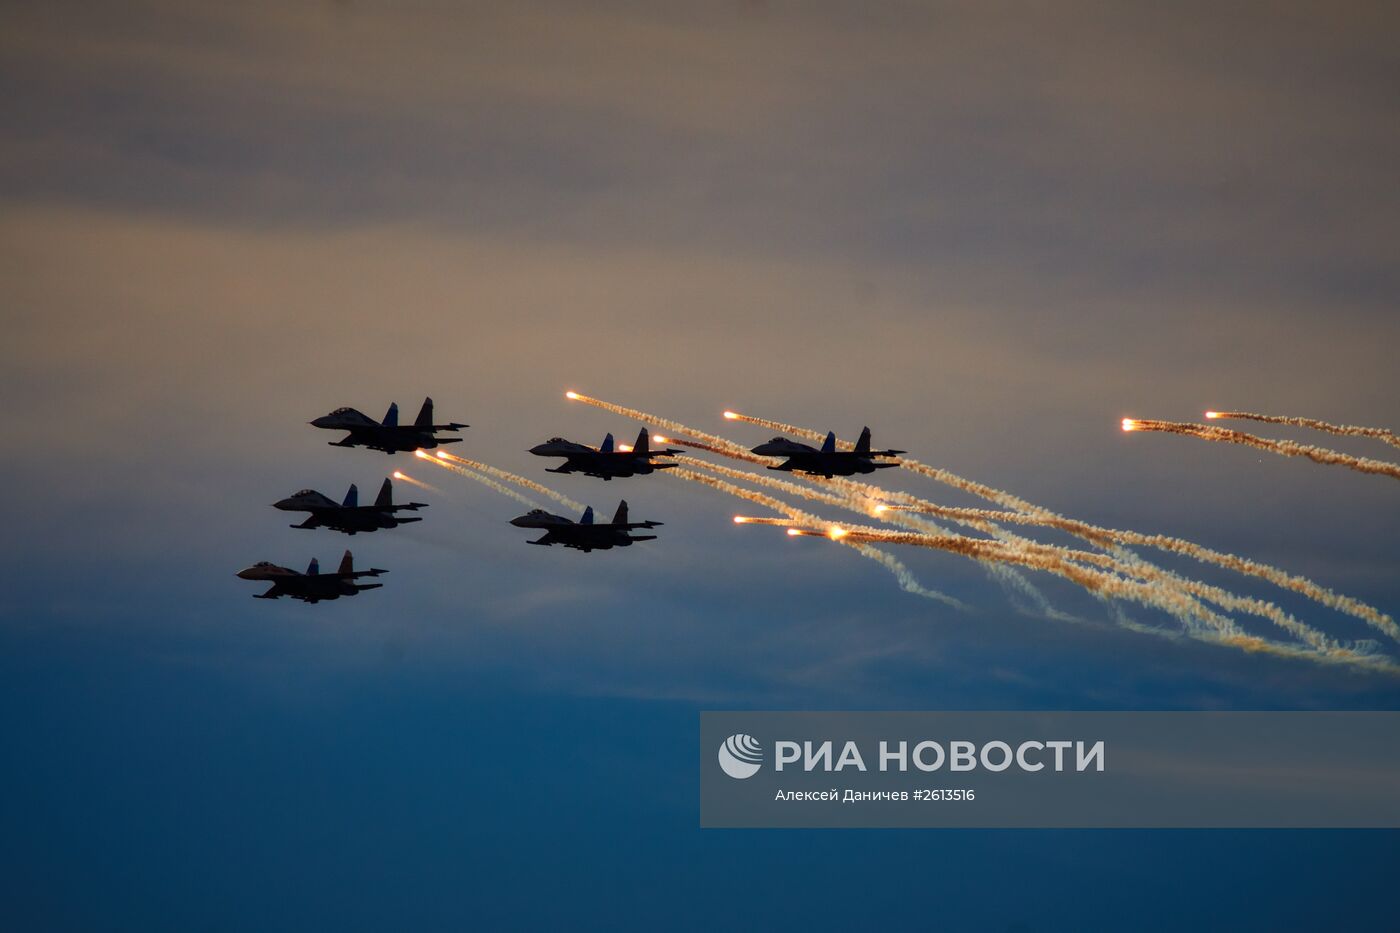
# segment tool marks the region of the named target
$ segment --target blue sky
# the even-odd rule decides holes
[[[698,830],[696,732],[701,708],[1396,709],[1396,679],[1118,629],[1103,605],[1058,579],[1032,578],[1047,600],[1082,624],[1049,620],[962,557],[901,552],[918,579],[971,605],[966,613],[901,592],[885,570],[841,548],[730,521],[753,508],[659,475],[615,483],[549,475],[525,449],[556,433],[589,443],[637,425],[563,400],[570,387],[758,444],[772,432],[723,422],[725,407],[877,441],[1070,515],[1114,527],[1173,534],[1274,564],[1394,613],[1400,508],[1392,481],[1180,438],[1120,433],[1121,416],[1196,419],[1205,408],[1252,409],[1400,426],[1392,350],[1399,342],[1394,17],[1364,6],[1034,7],[748,3],[721,6],[277,4],[195,7],[154,2],[109,9],[64,2],[9,12],[0,51],[10,102],[0,113],[0,284],[6,297],[0,390],[13,412],[0,441],[8,530],[0,546],[3,716],[12,751],[1,777],[6,926],[22,929],[254,929],[584,925],[699,926],[740,907],[755,925],[929,921],[991,929],[1177,928],[1205,916],[1241,928],[1335,924],[1379,928],[1393,833],[741,833]],[[592,556],[525,547],[516,504],[464,479],[365,451],[334,450],[305,422],[339,405],[414,410],[424,394],[469,428],[459,449],[610,511],[624,494],[637,517],[665,520],[658,542]],[[371,489],[396,466],[439,486],[421,525],[350,540],[360,562],[391,568],[384,589],[319,607],[257,602],[233,572],[257,559],[333,561],[348,539],[295,531],[268,504],[302,487]],[[1250,581],[1166,558],[1165,565],[1279,604],[1343,640],[1371,637],[1356,621]],[[892,484],[952,505],[976,503],[899,471]],[[1133,621],[1170,627],[1170,618],[1126,606]],[[1384,448],[1327,438],[1354,453],[1384,457]]]

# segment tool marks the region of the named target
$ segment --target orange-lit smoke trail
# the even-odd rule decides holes
[[[409,484],[437,494],[441,494],[441,490],[430,484],[412,477],[406,474],[396,470],[391,476],[396,480],[400,480]]]
[[[825,433],[773,420],[747,415],[730,410],[726,410],[723,414],[724,419],[732,420],[764,427],[773,430],[818,441],[824,441],[826,437]],[[837,448],[849,450],[855,448],[853,443],[837,439]]]
[[[664,475],[696,482],[760,505],[786,516],[796,524],[810,528],[826,529],[836,524],[824,521],[814,514],[804,511],[773,497],[756,491],[743,488],[716,477],[696,472],[685,467],[663,471]]]
[[[1008,492],[969,480],[945,470],[929,466],[911,458],[902,457],[895,461],[899,466],[1011,509],[1048,517],[1059,517],[1055,513],[1021,499]],[[1038,610],[1049,617],[1072,621],[1079,621],[1053,608],[1048,601],[1028,579],[1012,568],[995,565],[991,568],[994,576],[1034,602]],[[925,500],[903,493],[891,493],[873,485],[839,478],[826,479],[805,475],[804,479],[819,484],[834,485],[856,495],[932,505]],[[825,440],[825,434],[808,428],[727,410],[723,413],[726,419],[754,424],[819,442]],[[954,518],[995,537],[1006,539],[1017,537],[1001,529],[972,520]],[[837,438],[837,449],[854,450],[854,443]],[[1124,559],[1139,559],[1116,546],[1109,547]]]
[[[785,516],[791,523],[810,529],[818,529],[833,540],[852,546],[858,553],[883,565],[894,574],[903,589],[916,595],[942,602],[955,608],[966,610],[967,606],[956,598],[922,586],[904,564],[892,555],[870,546],[857,546],[856,542],[846,542],[844,532],[838,524],[829,522],[768,495],[741,487],[714,476],[698,473],[686,467],[663,471],[664,475],[699,483],[748,501],[762,505]]]
[[[1396,447],[1400,447],[1400,436],[1388,429],[1349,425],[1339,425],[1315,419],[1292,416],[1275,416],[1243,411],[1207,411],[1205,417],[1212,420],[1246,420],[1265,423],[1297,426],[1343,436],[1353,436],[1375,439]]]
[[[1048,571],[1085,586],[1085,579],[1105,578],[1086,588],[1092,591],[1135,601],[1202,619],[1226,636],[1241,634],[1233,622],[1211,611],[1186,594],[1160,586],[1149,592],[1146,585],[1069,563],[1057,554],[1051,546],[1019,541],[1013,542],[987,541],[955,535],[933,535],[897,532],[862,526],[854,528],[826,521],[775,498],[690,469],[680,468],[666,474],[697,482],[764,506],[793,520],[794,527],[788,530],[802,535],[804,529],[846,543],[881,543],[910,544],[952,551],[985,563],[1011,563]],[[1094,554],[1089,557],[1113,561],[1109,556]]]
[[[860,547],[877,542],[914,545],[952,551],[987,564],[1016,564],[1062,576],[1100,596],[1127,600],[1166,611],[1186,623],[1194,637],[1287,655],[1374,666],[1387,664],[1349,650],[1272,604],[1255,598],[1239,596],[1203,582],[1183,578],[1144,562],[1126,563],[1109,555],[1043,544],[1025,539],[986,541],[955,535],[929,535],[829,523],[766,495],[688,470],[676,471],[684,478],[697,481],[788,515],[786,519],[737,516],[736,523],[786,526],[790,535],[827,537],[862,551],[868,557],[887,564],[907,590],[922,591],[907,569],[895,569],[896,558],[883,552],[868,554]],[[1308,651],[1247,635],[1230,620],[1205,607],[1201,599],[1227,610],[1252,614],[1268,620],[1310,646]],[[1187,622],[1197,618],[1214,629],[1215,634],[1205,634]],[[1099,567],[1100,571],[1081,566],[1085,563]],[[740,471],[726,471],[746,479]]]
[[[724,438],[695,429],[683,424],[648,413],[569,391],[566,398],[596,407],[642,423],[660,427],[666,432],[686,435],[705,444],[715,452],[742,458],[750,455],[747,449]]]
[[[903,468],[926,476],[969,493],[996,503],[1006,508],[1020,511],[1050,515],[1055,514],[1005,491],[966,479],[948,471],[933,467],[911,458],[901,456],[895,462]],[[758,425],[813,440],[824,441],[826,434],[810,429],[726,410],[724,418]],[[837,449],[852,450],[854,446],[853,442],[837,439]]]
[[[1047,545],[1042,550],[1015,543],[968,538],[960,535],[927,535],[870,528],[846,528],[843,538],[858,542],[900,544],[943,550],[983,562],[1006,562],[1058,575],[1090,591],[1199,619],[1211,626],[1218,634],[1216,639],[1237,637],[1244,634],[1231,620],[1209,609],[1194,597],[1176,588],[1122,577],[1110,572],[1083,566],[1066,559]],[[1112,557],[1086,552],[1070,552],[1093,560],[1117,563]]]
[[[577,512],[581,512],[585,509],[584,505],[542,484],[524,477],[481,462],[457,456],[440,450],[435,459],[420,451],[415,453],[427,460],[439,459],[467,467],[544,495]]]
[[[1057,559],[1053,555],[1022,552],[1007,548],[1002,542],[986,541],[958,536],[925,536],[871,529],[847,529],[841,543],[876,541],[941,549],[980,560],[1004,560],[1064,577],[1091,591],[1110,597],[1167,610],[1176,616],[1193,616],[1207,621],[1216,632],[1195,631],[1188,633],[1199,640],[1279,656],[1359,666],[1392,674],[1400,673],[1400,667],[1392,659],[1355,652],[1329,642],[1324,646],[1306,647],[1272,641],[1242,632],[1230,620],[1207,609],[1190,594],[1166,587],[1159,582],[1139,582]],[[1106,555],[1076,552],[1096,562],[1114,560]],[[822,536],[820,532],[789,528],[788,534]],[[1135,625],[1136,630],[1151,631]]]
[[[657,434],[652,437],[654,443],[663,444],[673,444],[706,451],[734,459],[765,466],[773,462],[773,458],[759,456],[746,451],[740,452],[732,450],[727,450],[698,441]]]
[[[1395,640],[1400,641],[1400,629],[1388,615],[1371,606],[1274,567],[1168,536],[1144,534],[1105,528],[1085,522],[1073,520],[1004,492],[976,483],[907,458],[900,465],[1014,510],[1010,512],[941,506],[907,493],[883,490],[870,484],[839,478],[828,480],[808,477],[820,485],[839,488],[868,501],[884,498],[886,502],[899,503],[916,511],[967,524],[989,534],[998,535],[995,523],[1036,525],[1058,529],[1099,546],[1144,546],[1181,554],[1246,575],[1258,577],[1280,587],[1297,592],[1325,606],[1360,619]],[[726,418],[749,422],[811,438],[825,437],[817,432],[779,422],[726,412]],[[889,521],[887,512],[878,516]]]
[[[754,473],[724,466],[684,455],[679,455],[674,459],[679,463],[692,468],[702,469],[729,478],[751,483],[784,492],[824,504],[847,509],[852,508],[848,499],[767,475]],[[853,508],[862,514],[871,514],[871,510],[862,508]]]
[[[1125,575],[1180,588],[1229,610],[1249,613],[1265,618],[1321,651],[1338,651],[1337,643],[1269,602],[1237,595],[1204,583],[1182,577],[1135,557],[1127,558],[1066,549],[1014,535],[998,534],[1000,544],[1033,554],[1090,563]],[[1100,545],[1120,533],[1065,519],[1048,519],[1017,513],[940,506],[910,497],[921,504],[870,509],[868,500],[881,489],[841,479],[830,484],[853,491],[854,500],[832,502],[854,511],[870,512],[885,520],[894,520],[906,509],[928,512],[974,525],[983,531],[1000,532],[990,521],[1007,520],[1059,528]],[[1189,553],[1213,555],[1224,560],[1231,569],[1251,570],[1251,563],[1229,555],[1218,554],[1177,539],[1124,533],[1131,543],[1162,546],[1180,544]],[[1340,607],[1342,598],[1311,583],[1259,565],[1252,565],[1253,569],[1271,571],[1286,583],[1303,583],[1291,588],[1327,599],[1329,605]],[[1375,618],[1361,615],[1389,632],[1395,628],[1387,617],[1351,600],[1346,607],[1369,610]],[[802,494],[802,487],[764,477],[751,478]],[[748,478],[740,471],[692,461],[739,478]],[[806,494],[825,502],[833,498],[828,494]]]
[[[1400,630],[1389,616],[1362,602],[1336,593],[1309,580],[1257,562],[1204,547],[1183,539],[1106,528],[1050,514],[1043,515],[972,508],[942,506],[900,493],[891,493],[891,498],[903,499],[903,504],[887,505],[878,515],[887,520],[900,511],[915,511],[969,524],[1007,540],[992,523],[1020,524],[1058,529],[1102,548],[1112,544],[1149,547],[1181,554],[1246,575],[1254,576],[1306,596],[1321,604],[1361,619],[1399,642]],[[1286,615],[1277,615],[1272,603],[1248,600],[1221,590],[1235,608],[1267,617],[1310,643],[1322,644],[1325,639],[1321,632]],[[1120,561],[1132,568],[1134,574],[1164,575],[1181,581],[1186,579],[1165,571],[1129,552],[1117,554]],[[870,495],[865,484],[845,482],[858,488],[860,495]],[[1014,540],[1029,540],[1011,535]]]
[[[1205,440],[1237,444],[1284,456],[1304,457],[1320,464],[1342,466],[1364,473],[1386,476],[1400,480],[1400,464],[1353,456],[1329,449],[1287,441],[1268,439],[1234,430],[1203,425],[1148,419],[1123,418],[1122,425],[1124,431],[1153,431],[1200,438]]]
[[[828,480],[804,476],[817,484],[842,489],[853,497],[846,507],[888,520],[893,517],[870,502],[900,501],[917,511],[968,524],[1002,539],[996,543],[1014,546],[1029,541],[994,527],[997,521],[1059,528],[1100,547],[1111,547],[1117,544],[1140,544],[1175,551],[1263,578],[1306,595],[1330,607],[1358,616],[1393,636],[1397,629],[1388,617],[1369,606],[1334,593],[1307,580],[1255,562],[1203,548],[1180,539],[1123,532],[1074,521],[1006,492],[906,458],[899,462],[905,468],[999,504],[1016,512],[942,507],[906,493],[891,492],[869,484],[838,478]],[[1267,602],[1240,596],[1166,571],[1116,547],[1117,559],[1087,552],[1065,552],[1059,559],[1082,559],[1092,563],[1111,561],[1119,572],[1152,580],[1155,587],[1178,587],[1231,610],[1242,611],[1268,618],[1330,659],[1352,661],[1362,657],[1338,646],[1334,641]],[[726,411],[725,418],[750,423],[813,440],[825,440],[825,434],[798,426]],[[1155,603],[1185,621],[1184,615],[1202,615],[1188,603],[1168,599],[1171,608]],[[1239,636],[1241,646],[1252,647],[1250,636]],[[838,448],[853,449],[853,443],[838,440]],[[1030,541],[1032,553],[1041,545]]]
[[[946,507],[929,504],[888,506],[892,510],[911,509],[953,519],[963,513],[990,521],[1031,525],[1053,528],[1094,543],[1111,540],[1124,545],[1148,547],[1180,554],[1245,575],[1252,576],[1303,595],[1320,604],[1362,620],[1394,640],[1400,641],[1400,628],[1389,615],[1363,602],[1335,592],[1308,579],[1259,562],[1199,545],[1184,539],[1163,535],[1153,535],[1103,527],[1060,517],[1046,517],[1019,513]]]
[[[1199,581],[1186,580],[1156,568],[1126,567],[1107,555],[1042,545],[1035,548],[1008,548],[1001,542],[988,542],[954,536],[925,536],[883,532],[872,535],[862,529],[847,529],[847,536],[854,541],[875,540],[948,550],[985,560],[980,554],[1063,576],[1093,592],[1164,609],[1176,615],[1193,615],[1210,624],[1217,634],[1192,633],[1194,637],[1287,656],[1364,666],[1400,673],[1393,660],[1353,651],[1303,624],[1273,604],[1247,597],[1240,597]],[[1309,647],[1277,642],[1245,634],[1229,620],[1205,608],[1198,600],[1207,600],[1228,611],[1242,611],[1268,619],[1306,643]],[[1110,572],[1089,570],[1071,561],[1083,561],[1142,580],[1125,579]]]
[[[1169,591],[1180,591],[1215,604],[1224,610],[1247,613],[1266,619],[1325,655],[1344,651],[1335,640],[1298,620],[1272,603],[1250,597],[1240,596],[1203,582],[1183,577],[1144,562],[1125,562],[1109,555],[1045,544],[1020,539],[1012,541],[978,542],[996,548],[998,553],[1018,555],[1002,558],[1017,563],[1020,556],[1048,563],[1044,566],[1038,563],[1027,565],[1053,572],[1053,563],[1068,564],[1075,562],[1096,566],[1105,571],[1144,581],[1162,597],[1156,603],[1159,608],[1190,610],[1190,606],[1168,597]],[[949,538],[962,536],[933,536],[886,532],[879,529],[846,528],[847,533],[856,537],[875,532],[881,540],[936,548],[943,547]],[[977,543],[978,539],[961,538]],[[1221,634],[1232,634],[1228,629]]]
[[[677,461],[731,478],[786,492],[793,495],[867,515],[920,532],[944,533],[944,529],[931,522],[911,518],[880,507],[881,500],[893,495],[877,487],[841,479],[826,480],[814,477],[805,477],[817,485],[817,489],[767,475],[748,472],[686,456],[678,456]],[[1063,621],[1078,622],[1082,620],[1055,608],[1038,588],[1018,569],[1001,564],[983,564],[985,571],[998,583],[1031,602],[1035,611],[1045,617]],[[987,533],[1006,539],[1018,538],[978,520],[967,523]],[[823,486],[841,490],[845,495],[837,496],[819,489]],[[915,497],[907,496],[911,502],[924,502]]]
[[[481,473],[448,462],[444,459],[432,457],[423,457],[428,461],[439,467],[476,481],[533,509],[542,508],[539,503],[525,495]]]

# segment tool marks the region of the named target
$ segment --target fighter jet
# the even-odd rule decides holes
[[[389,571],[381,569],[354,571],[352,553],[348,549],[344,554],[338,569],[335,573],[320,574],[318,560],[313,558],[306,572],[302,573],[264,561],[238,572],[237,576],[243,579],[268,581],[272,583],[271,589],[253,598],[276,599],[284,595],[313,604],[323,600],[334,600],[344,596],[353,596],[364,590],[383,587],[380,583],[360,584],[353,582],[361,577],[376,577]]]
[[[675,463],[654,463],[651,458],[682,453],[679,449],[667,448],[653,451],[649,447],[649,433],[644,427],[640,432],[633,448],[615,448],[613,435],[609,432],[598,449],[555,437],[528,450],[533,454],[544,457],[565,457],[565,461],[561,466],[546,470],[553,473],[581,473],[608,481],[615,477],[626,477],[649,474],[657,470],[676,467]]]
[[[313,489],[304,489],[273,504],[278,510],[310,512],[309,516],[303,523],[290,526],[299,529],[311,529],[325,527],[351,535],[361,532],[372,532],[381,528],[392,528],[405,523],[422,521],[421,517],[399,517],[393,513],[404,510],[415,511],[428,505],[416,502],[395,505],[392,501],[392,482],[386,477],[373,505],[359,506],[357,486],[351,484],[342,504],[338,504],[328,497]]]
[[[543,529],[547,532],[539,539],[526,543],[547,546],[558,544],[586,552],[629,546],[635,542],[656,539],[656,535],[631,535],[633,529],[649,529],[661,526],[661,522],[649,521],[634,523],[628,521],[628,505],[623,499],[611,523],[594,523],[593,507],[586,508],[579,522],[538,509],[512,520],[511,524],[518,527]]]
[[[875,462],[873,458],[896,456],[906,452],[901,450],[871,450],[871,429],[864,427],[854,449],[849,451],[837,451],[834,432],[829,432],[820,449],[782,437],[776,437],[751,449],[752,454],[787,458],[783,464],[767,467],[772,470],[800,472],[827,477],[869,474],[878,469],[894,467],[897,463]]]
[[[459,430],[469,426],[461,423],[433,424],[433,399],[426,398],[413,425],[398,425],[398,405],[392,402],[381,424],[356,409],[343,407],[308,423],[319,428],[349,431],[348,435],[340,441],[328,442],[331,446],[352,447],[361,446],[391,454],[402,451],[411,452],[417,449],[431,449],[443,444],[460,442],[462,438],[437,438],[434,432]]]

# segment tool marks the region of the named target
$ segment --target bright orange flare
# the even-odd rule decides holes
[[[428,459],[429,455],[422,449],[414,450],[414,456],[421,459]]]
[[[578,393],[571,390],[570,391],[566,391],[565,396],[568,399],[573,400],[577,400],[579,397]]]
[[[847,535],[848,532],[839,527],[833,526],[828,530],[828,536],[834,541],[838,540]]]
[[[403,479],[405,475],[400,471],[395,470],[392,475],[395,479]]]
[[[1204,414],[1205,418],[1210,419],[1216,419],[1220,417],[1220,412],[1214,411],[1206,411]]]
[[[1123,418],[1122,423],[1122,431],[1133,431],[1137,429],[1137,423],[1134,419],[1128,418]]]
[[[789,528],[786,533],[790,536],[800,536],[804,534],[803,530],[795,528]]]
[[[738,413],[731,411],[727,410],[723,412],[723,417],[728,420],[735,420],[740,417]]]
[[[652,443],[665,444],[670,442],[668,438],[662,435],[654,434],[652,437]]]

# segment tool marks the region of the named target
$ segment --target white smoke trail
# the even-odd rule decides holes
[[[541,504],[520,492],[486,475],[437,458],[425,458],[439,467],[478,482],[533,509],[542,508]]]
[[[1400,479],[1400,464],[1349,455],[1335,450],[1283,440],[1268,439],[1235,430],[1197,424],[1148,419],[1123,418],[1122,425],[1124,431],[1139,431],[1160,432],[1194,437],[1210,441],[1237,444],[1284,456],[1306,458],[1320,464],[1343,466],[1359,472]]]
[[[1205,417],[1212,420],[1247,420],[1256,422],[1297,426],[1343,436],[1354,436],[1375,439],[1396,447],[1400,447],[1400,436],[1388,429],[1350,425],[1341,425],[1310,418],[1291,416],[1277,416],[1241,411],[1207,411]]]
[[[576,512],[584,512],[585,506],[569,497],[535,481],[484,463],[440,451],[435,459],[419,451],[418,455],[427,460],[443,460],[470,468],[508,482],[539,493],[548,497]]]
[[[1151,565],[1130,551],[1114,545],[1138,545],[1178,553],[1246,575],[1254,576],[1304,595],[1318,603],[1360,619],[1395,640],[1400,641],[1400,629],[1388,615],[1356,599],[1339,594],[1305,578],[1262,563],[1198,545],[1185,539],[1106,528],[1069,518],[1016,497],[1008,492],[980,484],[908,458],[900,466],[999,504],[1012,511],[999,511],[941,506],[906,493],[884,491],[864,483],[840,479],[826,481],[872,499],[885,494],[885,501],[954,521],[966,523],[997,536],[996,523],[1025,524],[1055,528],[1112,551],[1119,559]],[[727,412],[726,416],[810,438],[825,437],[818,432],[794,425]],[[837,444],[848,449],[854,445],[840,440]],[[1196,425],[1206,431],[1221,430]],[[1125,425],[1137,422],[1125,418]]]

